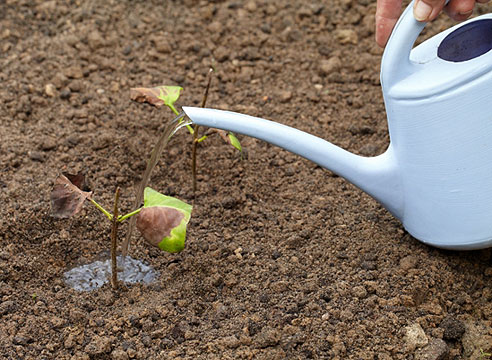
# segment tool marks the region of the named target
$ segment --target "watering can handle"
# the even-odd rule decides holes
[[[413,72],[416,65],[410,61],[410,55],[413,45],[427,23],[417,21],[413,15],[413,10],[414,0],[409,4],[400,17],[392,32],[384,51],[381,66],[381,83],[383,87],[390,87],[404,77]],[[446,4],[450,1],[446,0]]]

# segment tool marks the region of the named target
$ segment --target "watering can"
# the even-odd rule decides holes
[[[414,42],[426,24],[414,20],[411,3],[403,13],[395,27],[383,54],[381,68],[381,81],[388,121],[390,144],[384,153],[375,157],[358,156],[315,136],[278,123],[246,115],[220,110],[184,107],[184,111],[194,124],[231,131],[260,139],[297,154],[341,176],[374,198],[399,220],[413,237],[435,247],[458,250],[480,249],[492,246],[492,50],[492,14],[484,15],[457,25],[433,37],[412,49]]]

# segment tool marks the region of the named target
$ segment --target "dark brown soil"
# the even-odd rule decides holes
[[[242,137],[243,156],[218,138],[210,138],[199,148],[199,187],[184,252],[174,255],[161,252],[135,236],[131,253],[162,273],[156,284],[125,287],[114,294],[109,285],[89,293],[80,293],[63,284],[64,271],[96,259],[109,249],[110,224],[88,205],[74,219],[56,220],[50,216],[49,192],[60,171],[86,172],[97,200],[110,208],[115,187],[122,187],[122,211],[128,212],[149,152],[166,123],[173,117],[167,109],[156,109],[129,101],[129,87],[174,84],[185,87],[179,105],[199,105],[210,65],[214,58],[217,71],[208,105],[272,119],[319,135],[355,153],[372,156],[384,151],[388,143],[386,118],[379,80],[381,53],[373,41],[375,2],[366,0],[303,1],[299,0],[159,1],[54,1],[0,0],[0,202],[0,358],[12,359],[477,359],[481,352],[492,352],[492,278],[491,251],[451,252],[429,247],[408,236],[399,222],[371,198],[341,178],[297,156],[254,139]],[[191,203],[190,135],[181,130],[174,138],[152,176],[151,187]],[[430,34],[451,25],[443,16],[431,26]]]

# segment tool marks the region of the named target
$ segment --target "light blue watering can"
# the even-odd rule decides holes
[[[378,201],[401,222],[409,233],[426,244],[449,249],[478,249],[492,246],[492,50],[492,14],[481,16],[460,24],[433,37],[412,50],[412,46],[425,25],[414,20],[411,3],[399,20],[389,40],[382,58],[381,80],[389,127],[390,145],[382,155],[368,158],[352,154],[320,138],[278,123],[232,112],[190,107],[182,108],[195,124],[236,132],[263,140],[297,154],[345,178]]]

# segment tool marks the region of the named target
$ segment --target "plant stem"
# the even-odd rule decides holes
[[[197,164],[197,154],[198,138],[197,140],[199,127],[200,126],[196,125],[194,127],[193,139],[192,148],[192,181],[193,197],[195,197],[195,193],[197,189],[197,168],[196,170]]]
[[[197,149],[199,142],[199,125],[195,124],[193,128],[193,133],[192,156],[192,168],[193,190],[193,197],[195,197],[195,193],[197,189]],[[201,107],[204,108],[206,104],[208,97],[209,90],[211,83],[212,78],[213,68],[210,68],[207,76],[208,78],[206,87],[204,95],[203,95]]]
[[[206,104],[208,97],[209,90],[211,83],[213,71],[214,71],[213,68],[210,68],[208,73],[207,76],[207,83],[204,95],[202,99],[202,102],[201,107],[204,108]]]
[[[94,200],[95,199],[90,198],[91,203],[99,210],[105,215],[107,216],[110,221],[114,220],[113,219],[113,215],[106,210],[99,204]]]
[[[175,107],[171,104],[168,105],[171,110],[173,111],[176,116],[179,116],[179,113]]]
[[[118,288],[117,273],[117,254],[116,256],[117,248],[117,235],[119,222],[118,219],[118,206],[120,191],[119,187],[117,187],[115,192],[114,209],[113,213],[114,215],[112,219],[111,243],[111,282],[113,290],[115,290]]]
[[[147,162],[146,168],[136,192],[135,200],[133,208],[139,207],[144,199],[144,191],[146,186],[149,181],[151,174],[162,154],[163,150],[169,142],[171,133],[174,129],[174,123],[169,123],[165,129],[165,130],[159,137],[151,153],[150,159]],[[122,257],[125,258],[128,252],[129,246],[131,239],[132,234],[135,227],[136,222],[136,218],[132,218],[129,225],[127,234],[122,244]],[[175,112],[176,108],[172,111]]]
[[[139,208],[125,215],[121,216],[118,218],[118,222],[122,222],[127,219],[139,213],[142,209],[143,208]]]

